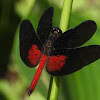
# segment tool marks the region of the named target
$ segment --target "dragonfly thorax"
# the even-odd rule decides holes
[[[44,49],[44,54],[49,55],[51,51],[55,49],[53,46],[54,41],[59,37],[62,33],[61,29],[59,27],[55,27],[51,29],[51,35],[45,43],[43,47]]]
[[[46,40],[48,41],[44,44],[43,49],[44,47],[44,54],[49,55],[50,53],[54,48],[53,49],[53,44],[51,40]]]

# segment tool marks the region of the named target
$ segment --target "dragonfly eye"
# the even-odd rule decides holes
[[[51,33],[54,35],[60,36],[62,33],[61,29],[58,27],[54,27],[51,29]]]

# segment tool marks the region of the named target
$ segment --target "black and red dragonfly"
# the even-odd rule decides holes
[[[100,46],[98,45],[92,45],[81,47],[79,47],[91,38],[95,32],[97,28],[96,24],[94,21],[90,20],[88,20],[82,23],[74,28],[67,31],[62,34],[61,28],[57,27],[52,28],[52,20],[54,9],[53,7],[49,7],[43,14],[41,18],[40,19],[37,29],[37,36],[34,29],[30,21],[28,20],[23,20],[20,26],[19,38],[20,44],[20,55],[24,63],[29,67],[34,67],[38,65],[39,63],[39,66],[33,79],[28,93],[30,96],[33,91],[37,83],[43,69],[44,65],[46,65],[46,69],[49,74],[55,76],[61,76],[70,74],[76,71],[93,62],[100,58]]]

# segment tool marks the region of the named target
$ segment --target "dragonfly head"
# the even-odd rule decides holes
[[[58,27],[53,27],[51,30],[52,35],[59,37],[62,33],[61,29]]]

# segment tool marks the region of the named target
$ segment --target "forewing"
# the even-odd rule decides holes
[[[42,43],[43,45],[46,39],[47,40],[50,33],[50,31],[52,27],[52,20],[54,9],[53,7],[49,7],[43,14],[41,18],[40,19],[37,30],[37,33]]]
[[[47,72],[52,75],[57,76],[67,75],[77,71],[78,70],[79,70],[85,66],[99,59],[100,57],[100,46],[98,45],[89,45],[91,46],[80,47],[82,48],[71,49],[67,49],[55,50],[51,52],[51,56],[48,59],[47,65],[46,68]],[[52,58],[54,59],[51,59]]]
[[[63,33],[54,43],[54,48],[58,49],[61,48],[74,48],[80,46],[90,39],[93,35],[95,32],[97,28],[97,27],[95,22],[91,20],[88,20],[84,22],[79,25],[73,29],[71,29]]]
[[[41,55],[41,51],[40,50],[42,45],[41,44],[41,43],[38,38],[36,34],[35,33],[34,29],[30,21],[29,20],[26,20],[22,21],[22,22],[20,26],[19,35],[19,41],[20,55],[23,61],[27,66],[31,67],[35,67],[39,62]]]

